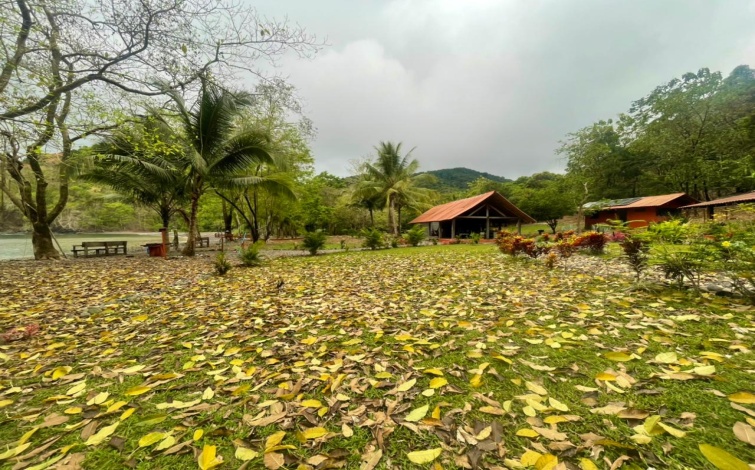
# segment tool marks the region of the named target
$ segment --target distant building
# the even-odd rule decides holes
[[[480,195],[443,204],[430,209],[410,222],[412,224],[422,224],[426,226],[429,236],[440,238],[468,237],[474,233],[480,233],[485,238],[494,238],[496,232],[502,228],[512,226],[520,227],[522,223],[535,223],[534,219],[522,211],[495,190]]]
[[[588,229],[597,224],[605,224],[610,220],[625,222],[632,228],[648,226],[651,222],[662,222],[672,217],[682,215],[681,208],[699,201],[684,193],[671,194],[591,202],[583,205],[585,216],[585,228]]]
[[[755,191],[746,193],[694,204],[681,207],[684,210],[691,210],[704,209],[703,216],[704,219],[712,219],[717,208],[726,208],[725,210],[729,212],[740,204],[749,203],[755,203]]]

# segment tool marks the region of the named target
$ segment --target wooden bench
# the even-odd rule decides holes
[[[202,248],[203,247],[209,247],[210,245],[210,238],[208,237],[200,237],[198,238],[197,239],[198,247]]]
[[[93,241],[91,242],[84,242],[80,245],[74,245],[72,251],[75,258],[82,254],[83,257],[110,256],[115,255],[127,255],[127,241]]]

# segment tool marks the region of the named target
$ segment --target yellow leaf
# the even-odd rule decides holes
[[[142,437],[138,442],[139,447],[147,447],[156,443],[164,439],[166,435],[162,432],[152,432]]]
[[[318,340],[318,338],[314,337],[308,337],[308,338],[301,340],[301,342],[307,345],[311,345],[317,342]]]
[[[193,434],[193,441],[197,442],[198,441],[201,439],[204,433],[203,429],[197,429]]]
[[[535,438],[539,436],[539,434],[535,431],[531,429],[525,428],[526,429],[521,429],[517,431],[516,435],[522,437]]]
[[[609,381],[615,381],[617,378],[617,376],[606,372],[603,372],[596,375],[596,379],[598,380]]]
[[[598,467],[590,460],[586,458],[581,458],[579,463],[580,465],[580,469],[583,470],[598,470]]]
[[[435,460],[442,452],[442,448],[435,448],[433,449],[410,452],[407,454],[407,458],[412,462],[416,464],[424,464],[429,463]]]
[[[218,466],[222,464],[223,460],[222,456],[216,456],[216,446],[210,445],[205,445],[203,449],[198,458],[198,464],[201,470],[207,470]]]
[[[677,362],[678,360],[677,354],[674,352],[667,352],[665,353],[661,353],[655,356],[655,361],[660,363],[669,364]]]
[[[444,386],[448,384],[448,380],[443,377],[436,377],[431,380],[429,385],[431,389],[436,389]]]
[[[204,391],[202,396],[202,400],[209,400],[213,398],[214,396],[214,392],[211,387],[207,387]]]
[[[691,371],[694,373],[701,376],[709,376],[715,374],[716,370],[715,366],[713,365],[707,365],[705,366],[700,366],[696,367]]]
[[[743,461],[722,449],[706,444],[700,444],[699,448],[701,452],[714,466],[720,470],[749,470],[749,466]]]
[[[52,379],[55,380],[59,379],[63,377],[69,373],[72,369],[72,367],[68,366],[62,366],[55,369],[54,370],[52,374]]]
[[[265,444],[266,451],[271,448],[278,445],[282,441],[286,434],[286,431],[279,431],[267,437]]]
[[[123,421],[132,415],[136,410],[136,408],[131,408],[123,412],[119,419],[121,421]]]
[[[739,392],[729,395],[728,398],[729,400],[736,403],[755,404],[755,395],[747,392]]]
[[[148,392],[153,388],[151,387],[141,385],[143,386],[136,386],[129,389],[125,392],[125,395],[134,396],[140,395]]]
[[[659,421],[657,424],[659,426],[671,435],[678,438],[682,438],[682,437],[686,436],[686,432],[680,430],[667,425]]]
[[[64,411],[65,414],[78,414],[82,412],[83,411],[81,407],[70,407],[65,410]]]
[[[470,385],[475,388],[477,388],[481,386],[482,375],[480,374],[475,374],[470,381]]]
[[[112,435],[120,423],[120,421],[117,421],[111,425],[101,428],[97,433],[89,437],[85,443],[87,445],[97,445],[104,441],[104,440]]]
[[[36,431],[40,428],[36,427],[35,427],[23,434],[21,438],[16,442],[16,445],[20,446],[29,440],[34,433],[35,435]],[[743,423],[738,423],[741,424],[745,424]]]
[[[257,457],[259,453],[251,449],[244,447],[238,447],[236,450],[234,455],[236,459],[243,461],[248,461],[253,459]]]
[[[311,428],[305,429],[302,433],[303,438],[308,440],[311,439],[315,439],[323,436],[328,433],[327,429],[320,427],[313,427]]]
[[[412,388],[416,383],[416,379],[412,379],[403,383],[396,388],[400,392],[405,392]]]
[[[484,413],[501,416],[505,414],[504,410],[500,408],[492,406],[483,406],[478,410]]]
[[[521,464],[526,467],[529,466],[533,466],[538,461],[542,454],[531,450],[527,450],[520,459]]]
[[[444,375],[442,371],[440,369],[434,368],[428,368],[423,371],[424,373],[438,376],[442,376]]]
[[[538,458],[538,459],[535,463],[535,468],[538,470],[551,470],[558,465],[558,461],[557,457],[551,454],[545,454]]]
[[[71,396],[75,395],[81,392],[86,389],[86,382],[84,381],[70,388],[66,393],[66,395]]]
[[[301,406],[307,408],[320,408],[323,404],[318,400],[313,399],[309,399],[301,402]]]
[[[173,436],[168,435],[155,447],[154,451],[158,451],[167,449],[171,447],[175,444],[176,440]]]
[[[546,396],[548,393],[546,389],[538,384],[532,382],[527,381],[525,384],[526,388],[534,393],[535,393],[542,396]]]
[[[32,444],[28,442],[15,447],[8,450],[0,455],[0,460],[8,459],[14,457],[22,452]]]
[[[127,368],[123,370],[123,373],[128,375],[130,374],[134,374],[146,368],[146,366],[141,364],[140,364]]]
[[[14,401],[9,399],[3,399],[5,400],[0,400],[0,408],[3,408],[13,403],[14,403]]]
[[[624,352],[608,352],[603,355],[606,359],[617,362],[626,362],[632,360],[632,356]]]
[[[556,398],[549,397],[548,401],[549,401],[550,406],[555,409],[561,411],[566,412],[570,411],[567,405],[555,399]]]
[[[109,396],[109,392],[101,392],[87,402],[87,405],[99,405],[105,402]]]
[[[118,401],[107,407],[109,408],[104,412],[107,413],[112,413],[112,412],[120,410],[127,402],[123,401]]]
[[[347,424],[343,423],[341,429],[343,436],[348,438],[354,435],[352,428],[350,428]]]
[[[425,405],[411,411],[404,419],[405,421],[414,422],[418,421],[426,416],[430,405]]]
[[[478,433],[478,434],[474,436],[477,441],[482,441],[486,439],[491,435],[492,431],[492,426],[488,426],[484,428]]]

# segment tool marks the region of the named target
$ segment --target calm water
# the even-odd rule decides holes
[[[159,243],[161,239],[160,233],[148,234],[110,234],[96,233],[92,234],[82,233],[77,234],[56,234],[55,237],[58,241],[68,257],[72,256],[71,250],[74,245],[79,245],[84,241],[128,241],[128,253],[134,253],[145,249],[139,245],[147,243]],[[5,259],[12,259],[33,258],[33,252],[31,240],[31,234],[13,235],[4,235],[0,234],[0,260]]]

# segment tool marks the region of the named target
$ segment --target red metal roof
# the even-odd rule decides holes
[[[659,207],[681,198],[686,198],[690,201],[696,201],[695,199],[682,192],[681,193],[677,193],[662,195],[643,197],[632,203],[621,206],[611,206],[610,209],[619,209],[647,207]]]
[[[410,222],[411,224],[423,223],[447,221],[455,218],[474,208],[490,199],[495,204],[506,212],[526,223],[533,223],[537,221],[522,211],[500,194],[495,191],[491,191],[480,195],[451,202],[433,207]]]
[[[688,208],[705,207],[732,204],[742,203],[747,202],[751,202],[755,201],[755,191],[751,192],[733,196],[722,198],[717,199],[710,201],[685,206],[681,207],[685,209]]]

